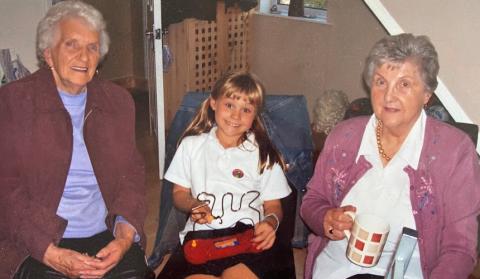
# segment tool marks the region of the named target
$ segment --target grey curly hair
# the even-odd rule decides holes
[[[328,134],[335,125],[344,118],[347,109],[349,104],[348,97],[343,91],[331,89],[326,91],[317,98],[314,110],[313,130],[317,132],[322,132]]]
[[[375,69],[387,62],[402,63],[411,60],[417,64],[421,73],[421,77],[426,88],[433,93],[438,84],[437,77],[439,70],[438,54],[430,40],[427,36],[415,36],[409,33],[405,33],[397,35],[385,37],[376,43],[371,50],[367,58],[363,73],[363,78],[367,86],[370,88]]]
[[[41,65],[47,65],[43,56],[46,49],[53,46],[55,33],[58,23],[62,20],[69,17],[78,17],[83,19],[95,29],[99,33],[100,43],[100,60],[104,57],[108,51],[110,42],[109,36],[106,30],[106,24],[102,15],[97,9],[90,5],[78,0],[66,0],[68,1],[63,1],[51,7],[40,21],[37,27],[36,46],[36,51],[37,57]]]

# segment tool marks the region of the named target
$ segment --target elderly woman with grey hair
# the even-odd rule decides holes
[[[301,207],[301,215],[312,231],[306,263],[305,278],[339,279],[350,278],[383,278],[387,273],[404,226],[418,231],[418,244],[415,248],[404,278],[467,278],[476,263],[477,221],[480,205],[480,168],[474,145],[467,135],[453,127],[427,116],[423,108],[436,88],[439,66],[436,50],[427,37],[408,34],[384,37],[374,45],[367,59],[364,74],[364,80],[370,89],[371,100],[374,113],[371,117],[356,117],[340,123],[331,131],[316,165],[315,173],[308,185],[308,190]],[[390,226],[390,232],[378,263],[372,267],[361,267],[349,261],[346,257],[347,242],[344,231],[352,228],[352,220],[344,211],[354,211],[358,214],[373,214],[385,220]]]
[[[146,240],[143,231],[143,225],[146,214],[144,163],[136,148],[134,103],[128,92],[113,83],[100,80],[94,76],[99,62],[108,51],[109,39],[102,15],[93,7],[80,1],[64,1],[51,8],[40,22],[37,31],[37,52],[42,68],[30,76],[0,87],[0,221],[0,278],[144,278],[146,267],[143,249]]]

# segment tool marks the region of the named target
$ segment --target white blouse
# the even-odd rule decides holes
[[[211,201],[210,205],[213,216],[222,216],[208,224],[194,224],[189,217],[184,229],[180,234],[180,239],[183,244],[184,235],[193,230],[209,230],[233,227],[237,221],[252,225],[263,219],[263,205],[264,201],[280,199],[289,195],[291,191],[282,169],[277,163],[271,169],[265,168],[261,175],[258,170],[259,152],[252,133],[249,137],[249,141],[245,141],[240,147],[223,148],[216,136],[216,126],[210,132],[184,138],[179,146],[165,175],[165,179],[186,188],[190,189],[193,197],[200,195],[202,199]]]

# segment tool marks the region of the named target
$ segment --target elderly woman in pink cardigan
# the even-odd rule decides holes
[[[308,191],[301,206],[301,215],[312,231],[310,238],[305,273],[305,278],[339,279],[350,278],[383,278],[388,270],[403,228],[407,227],[418,231],[418,241],[407,269],[405,278],[443,278],[447,279],[467,278],[472,271],[477,258],[477,218],[480,206],[480,167],[474,145],[468,136],[455,128],[427,116],[423,109],[437,86],[438,57],[434,47],[427,37],[408,34],[384,37],[375,44],[367,59],[364,74],[364,80],[370,89],[371,99],[374,114],[369,117],[357,117],[338,124],[330,134],[316,165],[315,173],[308,185]],[[354,211],[358,214],[373,213],[387,221],[390,226],[390,232],[378,264],[373,267],[360,267],[350,262],[345,255],[347,243],[344,232],[352,227],[353,221],[344,211]]]

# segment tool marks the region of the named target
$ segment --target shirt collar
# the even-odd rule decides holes
[[[423,146],[426,122],[426,115],[423,109],[420,115],[411,130],[405,141],[398,152],[399,157],[404,159],[412,168],[417,169],[421,153]]]
[[[426,114],[422,109],[421,113],[398,152],[394,156],[395,159],[400,159],[404,161],[413,168],[417,169],[419,160],[423,146],[426,122]],[[379,157],[379,155],[376,140],[376,133],[375,129],[377,122],[375,115],[372,115],[368,122],[362,138],[358,154],[357,155],[356,162],[358,162],[359,157],[362,155],[366,157],[375,156]]]
[[[250,132],[247,137],[247,140],[242,143],[242,144],[237,147],[242,148],[249,150],[253,150],[258,147],[257,146],[255,140],[255,136],[253,132]],[[208,138],[211,140],[215,141],[217,144],[223,148],[223,147],[218,140],[216,133],[218,127],[214,125],[208,134]]]

